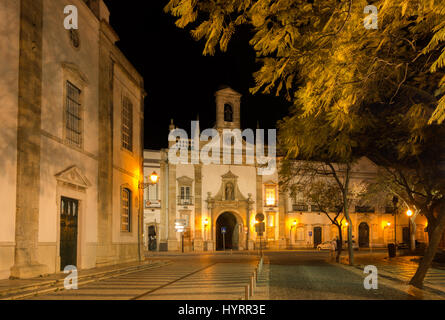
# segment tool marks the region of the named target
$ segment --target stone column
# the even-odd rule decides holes
[[[20,31],[19,86],[18,109],[17,150],[16,218],[15,229],[15,262],[11,269],[11,277],[18,278],[26,278],[38,276],[48,272],[47,266],[38,263],[37,251],[38,247],[39,219],[40,175],[40,142],[42,91],[42,36],[43,14],[43,0],[20,0]]]
[[[178,241],[176,237],[175,223],[176,215],[176,202],[177,198],[176,189],[176,165],[169,163],[168,186],[168,195],[169,193],[168,204],[168,251],[174,251],[178,250]]]
[[[160,225],[159,231],[160,235],[160,242],[159,251],[164,251],[168,250],[167,245],[167,230],[168,226],[167,219],[168,212],[167,209],[168,205],[167,201],[168,183],[168,174],[167,153],[163,150],[161,151],[160,174],[160,186],[162,187],[161,192],[161,202]]]
[[[279,249],[284,249],[287,247],[286,236],[286,223],[288,208],[288,200],[287,193],[281,193],[280,191],[279,196],[279,238],[278,245]],[[289,239],[289,243],[291,243],[291,239]]]
[[[259,213],[263,213],[263,185],[262,176],[258,174],[258,169],[256,166],[256,212],[253,214]],[[252,219],[249,213],[248,228],[248,249],[253,251],[254,247],[254,243],[253,236],[252,232],[250,228],[250,220]]]
[[[96,265],[101,266],[112,264],[114,261],[112,243],[112,224],[113,202],[113,193],[114,189],[113,182],[113,94],[114,62],[110,57],[113,44],[116,39],[112,39],[106,28],[101,24],[99,39],[99,134],[98,139],[99,143],[98,162],[98,227],[97,242]]]
[[[194,242],[194,251],[200,252],[204,250],[202,231],[203,222],[202,221],[202,164],[198,164],[194,165],[195,181],[195,212],[194,220],[195,224]]]

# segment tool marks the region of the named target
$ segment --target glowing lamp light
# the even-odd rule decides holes
[[[207,217],[204,221],[204,225],[207,226],[208,224],[209,223]]]
[[[295,226],[297,225],[297,221],[295,219],[292,224]]]
[[[345,222],[345,226],[348,226],[350,224],[347,222]]]
[[[410,217],[414,214],[413,213],[409,208],[406,213],[408,217]]]
[[[159,175],[154,171],[153,172],[149,177],[150,181],[152,184],[156,184],[157,183],[159,179]]]
[[[388,227],[392,226],[391,225],[390,221],[389,223],[388,221],[386,225],[388,226],[386,227]]]

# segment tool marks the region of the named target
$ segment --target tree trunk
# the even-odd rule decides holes
[[[352,241],[352,222],[349,216],[348,208],[347,193],[347,188],[346,191],[343,197],[344,197],[344,214],[348,223],[348,247],[349,261],[349,265],[354,265],[354,255]]]
[[[431,236],[429,240],[429,244],[425,252],[424,256],[420,262],[418,268],[416,272],[412,278],[409,283],[410,284],[418,288],[422,288],[424,279],[427,272],[434,258],[436,252],[443,233],[445,229],[445,205],[442,205],[440,209],[439,214],[437,221],[436,227],[431,232]]]
[[[342,245],[343,241],[342,234],[341,225],[337,225],[339,232],[339,243],[337,247],[338,252],[337,250],[336,262],[338,263],[340,262],[340,258],[342,250]]]

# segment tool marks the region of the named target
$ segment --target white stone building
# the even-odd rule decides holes
[[[280,179],[276,171],[268,176],[259,174],[257,160],[252,164],[247,164],[245,151],[250,146],[245,140],[242,144],[243,160],[241,164],[223,164],[222,160],[217,164],[192,163],[192,150],[188,154],[188,164],[181,163],[175,164],[169,158],[169,149],[159,150],[146,150],[144,154],[144,178],[148,182],[148,176],[155,171],[159,176],[159,182],[144,192],[144,244],[146,249],[165,251],[208,251],[226,249],[241,250],[259,248],[259,239],[255,230],[255,217],[257,213],[264,213],[266,229],[261,240],[267,249],[313,248],[322,242],[337,238],[338,230],[325,215],[317,210],[316,206],[279,191],[278,184]],[[382,247],[394,240],[394,216],[389,208],[383,207],[369,208],[354,205],[350,208],[353,236],[357,244],[363,247]],[[215,129],[221,134],[224,129],[240,129],[240,103],[241,95],[230,88],[226,87],[216,92],[216,122]],[[351,185],[360,185],[361,181],[373,179],[378,173],[378,167],[367,158],[363,158],[352,168]],[[407,240],[408,219],[403,215],[398,215],[396,235],[399,243]],[[417,217],[417,240],[426,242],[427,233],[423,232],[426,223],[424,217]],[[175,223],[184,219],[188,223],[183,234],[176,231]],[[345,240],[347,230],[345,225],[342,232]],[[200,150],[208,142],[200,141]],[[176,142],[169,142],[170,150]],[[170,130],[176,129],[172,121]],[[226,230],[223,241],[222,228]],[[190,147],[196,140],[189,140]],[[223,153],[221,146],[221,159]]]
[[[78,270],[139,259],[142,240],[139,231],[142,219],[142,194],[139,184],[142,171],[143,79],[114,44],[119,39],[109,24],[109,11],[102,0],[5,0],[0,2],[0,98],[2,121],[0,128],[0,157],[2,164],[0,171],[0,199],[2,206],[0,217],[0,279],[11,277],[24,278],[62,271],[66,265],[75,265]],[[78,10],[78,30],[65,30],[64,25],[64,7],[73,4]]]

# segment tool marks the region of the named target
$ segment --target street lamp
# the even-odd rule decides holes
[[[297,222],[295,219],[292,223],[290,230],[290,236],[289,241],[290,239],[290,244],[292,245],[291,237],[292,233],[292,230],[295,226],[296,228]]]
[[[156,184],[157,183],[159,179],[159,175],[154,171],[153,171],[149,178],[151,183],[154,184]]]
[[[409,236],[409,247],[411,251],[413,250],[412,246],[411,233],[411,217],[413,214],[412,210],[408,209],[406,213],[406,214],[408,217]]]
[[[206,241],[206,230],[208,226],[209,222],[207,218],[206,218],[203,223],[204,223],[204,241]]]
[[[158,183],[159,179],[159,176],[154,170],[151,175],[149,177],[149,181],[148,183],[142,182],[139,183],[139,187],[140,189],[144,189],[150,186],[150,185],[154,185]]]
[[[396,196],[394,196],[392,200],[394,208],[394,242],[397,250],[397,245],[396,228],[397,224],[396,223],[397,211],[398,197]]]

